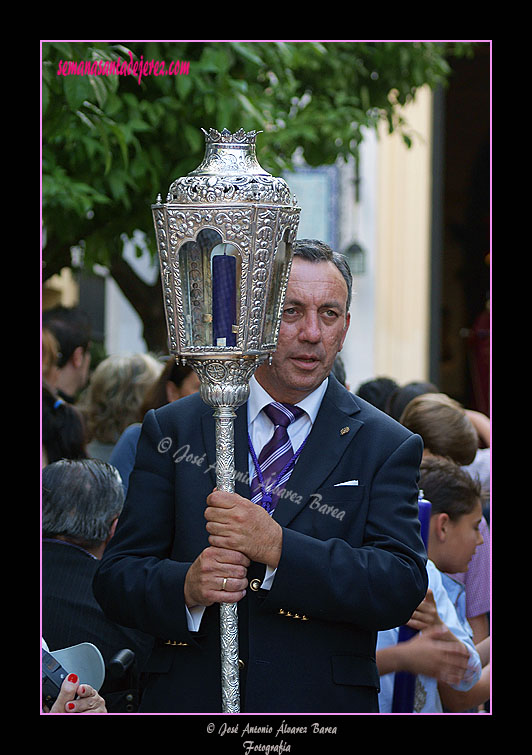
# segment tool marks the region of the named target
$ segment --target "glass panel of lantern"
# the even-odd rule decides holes
[[[275,347],[277,339],[276,328],[280,326],[282,313],[278,311],[281,303],[281,296],[283,288],[283,281],[288,274],[288,269],[291,256],[291,246],[288,242],[289,230],[284,233],[284,237],[279,243],[274,256],[272,266],[272,277],[265,314],[265,325],[263,335],[263,348],[271,346]]]
[[[208,346],[221,347],[236,346],[240,303],[241,258],[236,245],[223,242],[220,233],[213,229],[205,228],[198,233],[196,240],[186,242],[179,248],[179,265],[182,288],[186,347],[203,347]]]

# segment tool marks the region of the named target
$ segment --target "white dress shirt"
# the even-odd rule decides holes
[[[458,690],[467,691],[479,680],[482,668],[480,658],[473,642],[472,631],[467,620],[461,621],[449,594],[446,589],[440,572],[430,558],[426,564],[429,582],[428,587],[432,590],[440,619],[460,642],[464,643],[469,653],[467,669],[461,681],[450,686]],[[421,674],[416,677],[416,689],[414,703],[414,713],[443,713],[442,705],[438,690],[438,681],[435,677],[431,677]],[[395,672],[390,672],[380,677],[379,707],[381,713],[392,713],[395,678]],[[377,635],[377,651],[398,644],[399,627],[388,630],[379,631]]]
[[[247,408],[248,416],[248,431],[257,456],[273,435],[275,426],[262,410],[267,405],[274,400],[259,383],[253,375],[249,381],[250,391]],[[295,453],[304,441],[310,432],[319,410],[324,395],[328,385],[328,377],[310,394],[296,404],[305,413],[287,427],[287,432]],[[203,605],[190,609],[186,606],[188,627],[190,631],[198,631],[204,609]],[[276,570],[267,566],[264,580],[261,585],[261,589],[270,589]],[[252,455],[248,453],[248,466],[249,481],[253,477],[255,470]]]
[[[259,383],[253,375],[250,380],[250,393],[248,401],[248,430],[258,458],[262,449],[274,434],[275,426],[262,410],[266,406],[274,401]],[[328,384],[328,377],[313,392],[297,404],[305,413],[287,427],[287,432],[295,453],[305,440],[310,431],[315,420]],[[251,480],[255,470],[251,454],[249,454],[249,479]]]

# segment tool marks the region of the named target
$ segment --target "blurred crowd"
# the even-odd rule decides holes
[[[92,594],[92,579],[123,507],[143,417],[148,412],[199,390],[199,380],[190,367],[178,365],[173,357],[145,354],[109,355],[96,365],[91,364],[91,326],[88,318],[80,309],[59,307],[42,313],[42,637],[51,652],[85,642],[94,643],[104,658],[106,673],[101,689],[74,693],[83,680],[72,674],[51,712],[136,712],[142,690],[142,666],[151,652],[152,638],[109,621]],[[421,381],[400,385],[391,377],[377,377],[362,384],[352,392],[422,437],[425,446],[419,484],[422,494],[432,505],[429,536],[427,544],[429,580],[428,596],[411,618],[411,638],[401,641],[397,631],[378,632],[377,659],[381,681],[381,712],[392,712],[393,680],[400,670],[416,676],[414,712],[482,712],[490,709],[490,420],[485,414],[464,407],[432,383]],[[345,371],[339,357],[332,374],[347,387]],[[125,649],[131,651],[125,664],[115,663]]]

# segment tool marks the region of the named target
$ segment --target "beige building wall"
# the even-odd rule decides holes
[[[79,289],[78,285],[74,279],[71,269],[64,267],[60,273],[50,277],[42,286],[42,311],[47,310],[59,305],[67,307],[71,307],[76,306],[79,302]]]
[[[374,363],[375,375],[388,375],[401,384],[414,380],[428,379],[429,355],[430,237],[431,199],[432,95],[428,87],[417,91],[415,102],[405,107],[404,114],[413,136],[413,145],[409,150],[399,135],[382,132],[378,143],[377,176],[377,231],[376,246]]]

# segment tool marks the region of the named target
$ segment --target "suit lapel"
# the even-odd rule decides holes
[[[336,466],[363,423],[353,417],[360,411],[353,396],[345,391],[331,375],[328,388],[305,447],[286,486],[295,500],[291,500],[288,496],[281,499],[277,505],[273,518],[283,526],[287,526],[307,504],[312,493],[319,489]]]
[[[285,488],[293,494],[294,501],[287,497],[281,498],[272,517],[283,526],[287,526],[308,503],[312,493],[319,489],[338,463],[363,423],[354,417],[360,410],[354,396],[345,390],[331,374],[328,387],[306,445]],[[235,467],[236,473],[235,492],[246,498],[250,498],[250,489],[247,480],[248,468],[247,421],[247,403],[237,408],[234,425],[235,447]],[[215,424],[212,410],[202,414],[203,435],[213,486],[216,486],[216,453]]]

